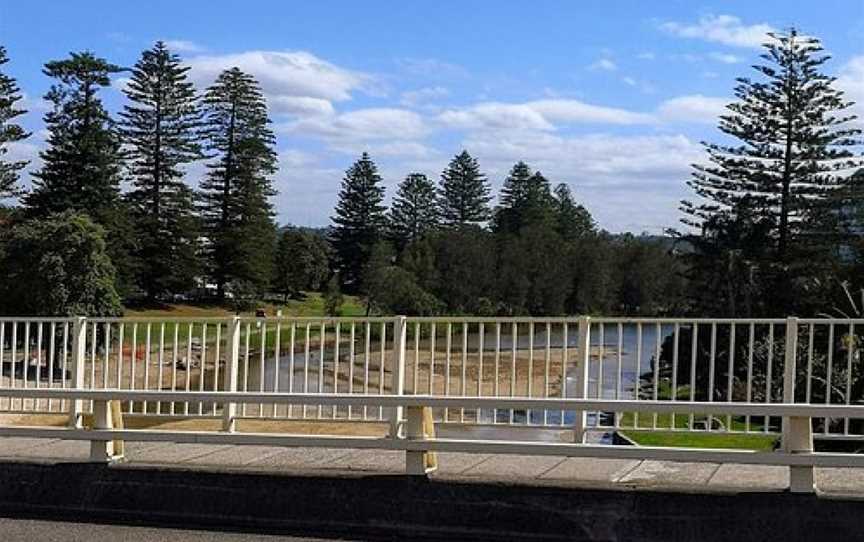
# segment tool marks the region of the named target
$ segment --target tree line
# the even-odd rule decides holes
[[[117,313],[125,301],[164,301],[202,291],[219,301],[298,297],[310,289],[324,292],[329,313],[338,313],[343,293],[362,296],[369,312],[417,314],[544,315],[588,313],[623,314],[686,314],[743,317],[864,311],[851,295],[860,285],[863,222],[860,187],[864,178],[860,134],[848,102],[821,68],[828,60],[818,40],[794,31],[768,35],[756,78],[738,78],[734,100],[718,121],[725,143],[704,143],[706,160],[695,166],[688,182],[696,198],[681,202],[683,228],[660,238],[602,231],[566,183],[554,183],[521,160],[511,168],[496,199],[478,161],[465,150],[454,156],[435,181],[422,173],[408,173],[387,205],[384,183],[372,158],[365,152],[345,173],[329,228],[277,227],[272,201],[277,161],[266,101],[256,80],[236,67],[223,71],[205,91],[197,93],[180,58],[160,42],[140,55],[123,90],[127,101],[115,118],[104,107],[98,95],[122,69],[88,51],[45,64],[43,72],[54,81],[45,98],[52,106],[43,117],[49,136],[29,192],[21,190],[19,178],[25,162],[2,160],[10,145],[30,136],[19,124],[21,94],[14,80],[1,70],[8,58],[0,47],[0,197],[18,197],[22,205],[3,211],[0,260],[6,279],[0,285],[0,311],[15,314]],[[189,165],[204,161],[207,170],[194,188],[186,180]]]

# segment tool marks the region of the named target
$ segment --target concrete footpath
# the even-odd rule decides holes
[[[817,469],[818,496],[794,495],[783,492],[788,483],[788,469],[775,467],[598,459],[458,454],[439,454],[440,469],[426,481],[403,476],[404,453],[388,451],[158,443],[126,443],[126,460],[109,466],[87,464],[87,442],[9,438],[0,438],[0,513],[34,515],[41,517],[250,529],[259,532],[372,539],[599,540],[856,540],[864,537],[864,469]]]

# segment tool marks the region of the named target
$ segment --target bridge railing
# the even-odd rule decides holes
[[[0,436],[81,440],[91,442],[91,461],[100,462],[114,460],[112,444],[118,441],[163,441],[189,443],[346,448],[373,448],[406,451],[406,473],[416,475],[427,475],[429,462],[426,453],[441,452],[546,455],[773,465],[790,467],[790,490],[798,492],[815,491],[814,467],[864,467],[864,456],[857,454],[814,452],[811,420],[822,417],[864,417],[864,406],[784,403],[747,403],[609,399],[549,399],[524,397],[498,398],[456,396],[300,393],[215,391],[207,392],[138,391],[107,389],[4,388],[0,393],[11,398],[66,401],[70,402],[91,401],[94,405],[93,426],[87,428],[71,423],[64,427],[0,425]],[[436,437],[424,423],[424,408],[543,410],[573,412],[597,411],[684,414],[696,411],[714,415],[778,417],[782,420],[782,446],[776,451],[764,451],[586,444],[578,437],[579,426],[574,427],[574,443],[524,440],[448,438]],[[213,403],[221,405],[226,417],[236,410],[230,406],[245,403],[257,404],[344,407],[377,407],[405,413],[386,437],[343,435],[306,435],[238,432],[229,419],[221,431],[185,431],[154,429],[124,429],[113,426],[109,405],[113,401],[124,403],[131,401]]]
[[[852,406],[864,399],[864,369],[860,355],[864,319],[711,319],[575,317],[569,318],[407,317],[366,318],[273,317],[267,318],[0,318],[0,386],[12,388],[67,388],[207,392],[230,391],[364,395],[396,394],[445,396],[619,399],[743,403],[796,402]],[[591,411],[578,415],[568,410],[498,408],[439,407],[434,410],[435,420],[446,424],[568,427],[578,422],[587,431],[627,430],[779,434],[781,427],[779,416],[709,416],[699,412]],[[231,417],[385,422],[393,417],[382,405],[284,404],[241,402]],[[125,414],[142,416],[224,417],[221,404],[213,401],[155,401],[131,399],[121,405]],[[0,395],[0,411],[27,413],[92,413],[93,402]],[[864,439],[864,421],[851,415],[814,419],[816,438]]]

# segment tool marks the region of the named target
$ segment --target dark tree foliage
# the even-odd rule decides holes
[[[304,290],[319,290],[329,275],[329,246],[325,238],[315,233],[295,228],[286,228],[280,235],[276,251],[275,262],[275,273],[272,284],[275,291],[283,295],[286,300],[290,297],[299,297]]]
[[[439,201],[441,221],[445,224],[451,226],[463,226],[469,224],[477,224],[487,221],[490,217],[489,203],[491,199],[489,184],[485,176],[480,171],[478,162],[467,151],[463,151],[453,158],[446,169],[442,172],[439,190]]]
[[[327,316],[336,317],[341,316],[341,308],[344,301],[344,297],[340,289],[340,282],[338,274],[334,274],[328,281],[324,295],[324,302],[325,312]]]
[[[206,177],[201,183],[201,213],[206,240],[205,247],[206,265],[217,286],[217,297],[224,299],[227,286],[232,283],[233,288],[260,292],[266,288],[273,273],[272,255],[276,240],[271,197],[275,195],[270,176],[276,171],[275,137],[270,128],[265,100],[258,84],[253,77],[233,67],[221,73],[204,95],[204,133],[208,150],[214,155]]]
[[[144,51],[132,71],[131,80],[124,91],[129,100],[122,113],[121,133],[128,148],[128,156],[133,189],[126,195],[133,213],[133,220],[138,241],[134,255],[140,276],[140,284],[150,299],[190,290],[200,269],[197,245],[199,226],[194,207],[192,190],[184,183],[182,166],[203,157],[197,140],[200,115],[193,85],[187,78],[188,67],[181,66],[179,56],[172,54],[160,40],[152,49]]]
[[[25,199],[29,216],[39,218],[68,210],[86,212],[98,223],[106,225],[116,211],[119,195],[119,184],[122,161],[120,153],[121,142],[114,123],[98,97],[99,89],[110,86],[110,76],[121,69],[89,52],[71,54],[69,59],[48,62],[43,71],[45,75],[56,80],[44,98],[52,104],[52,108],[43,118],[49,133],[48,148],[40,153],[43,164],[41,169],[34,173],[33,189]]]
[[[369,259],[374,245],[385,236],[386,221],[382,181],[376,166],[367,153],[363,153],[360,159],[347,170],[342,182],[339,198],[332,221],[333,225],[330,235],[336,254],[337,264],[343,283],[348,291],[356,293],[361,286],[363,271]]]
[[[560,183],[555,187],[553,206],[555,210],[555,217],[559,234],[566,240],[580,239],[595,232],[596,226],[592,216],[584,206],[576,203],[568,184]]]
[[[411,243],[419,240],[438,227],[439,223],[438,211],[436,203],[436,190],[433,182],[423,174],[411,173],[400,183],[390,208],[388,224],[391,238],[398,248],[402,248]]]
[[[92,222],[87,215],[66,212],[18,224],[0,238],[3,249],[0,253],[0,266],[4,273],[4,280],[0,281],[0,314],[38,316],[114,316],[122,312],[119,295],[115,289],[115,270],[107,254],[103,228]]]
[[[27,111],[17,108],[15,103],[23,98],[15,79],[0,71],[0,200],[13,197],[20,196],[23,192],[18,184],[19,176],[19,171],[27,165],[27,161],[7,161],[1,158],[9,152],[9,144],[26,139],[30,135],[19,125],[12,121]],[[5,48],[0,45],[0,68],[9,61]]]
[[[500,206],[496,209],[493,228],[497,233],[508,234],[516,234],[527,225],[545,221],[551,219],[554,212],[553,199],[549,181],[539,172],[533,173],[528,165],[521,161],[514,165],[504,183],[500,197]]]
[[[696,311],[728,316],[771,315],[813,312],[832,273],[845,232],[841,222],[843,198],[850,173],[864,164],[849,148],[858,144],[861,131],[848,125],[855,117],[846,111],[851,105],[833,85],[835,79],[819,71],[828,58],[817,39],[800,35],[794,28],[784,34],[771,34],[762,57],[765,64],[754,66],[761,79],[739,78],[735,92],[737,99],[721,118],[719,129],[738,143],[727,145],[705,143],[709,164],[696,166],[689,184],[701,201],[697,202],[682,201],[683,221],[694,233],[680,236],[694,248],[690,262],[690,277],[697,289],[707,292],[723,280],[717,273],[745,277],[747,286],[735,289],[730,284],[713,291],[713,301],[702,299]]]

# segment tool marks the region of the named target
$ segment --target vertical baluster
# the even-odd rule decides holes
[[[560,397],[563,399],[568,396],[567,390],[569,358],[568,343],[568,329],[569,325],[566,320],[562,322],[562,358],[561,381],[561,390]],[[565,426],[565,410],[560,410],[560,426]]]
[[[812,322],[808,327],[808,355],[805,391],[805,403],[811,403],[812,385],[812,376],[814,348],[814,325]]]
[[[444,396],[450,396],[450,384],[451,362],[452,336],[452,323],[448,322],[446,328],[445,347],[446,345],[445,362]],[[445,423],[449,421],[449,408],[445,407],[444,412],[444,421]]]
[[[691,402],[695,401],[696,377],[696,372],[698,349],[698,322],[693,321],[692,326],[691,349],[690,383],[689,398]],[[689,431],[693,431],[694,425],[694,413],[690,411],[688,418],[688,427]]]
[[[37,363],[34,378],[34,383],[37,390],[40,386],[40,384],[42,369],[43,357],[42,353],[43,335],[43,323],[39,322],[37,325],[36,358]],[[33,411],[39,411],[40,402],[37,398],[34,402]]]
[[[618,322],[617,327],[617,342],[616,346],[617,352],[617,360],[615,386],[614,398],[617,400],[622,398],[623,356],[623,323]],[[619,429],[620,426],[620,413],[616,412],[615,411],[613,420],[614,426]]]
[[[528,358],[527,390],[527,396],[532,398],[533,394],[534,366],[534,350],[535,328],[534,323],[532,320],[529,324]],[[532,422],[532,411],[528,410],[526,413],[526,422],[529,426]]]
[[[5,359],[5,341],[6,323],[0,320],[0,369],[5,369],[6,362]],[[5,409],[0,405],[0,410],[10,410],[11,398],[0,398],[0,404],[6,404]],[[10,382],[14,377],[14,371],[10,370]],[[0,377],[6,371],[0,370]]]
[[[604,399],[604,369],[606,353],[605,348],[605,323],[601,321],[597,323],[598,329],[598,358],[596,382],[596,398],[600,399]],[[601,424],[601,412],[598,411],[594,413],[594,426],[598,428]]]
[[[307,322],[305,328],[304,362],[303,373],[303,393],[308,393],[309,389],[309,373],[310,351],[310,340],[311,324]],[[302,407],[302,416],[305,420],[307,416],[307,406],[305,403]]]
[[[277,393],[281,391],[280,386],[281,358],[281,328],[282,320],[280,311],[276,320],[275,333],[274,355],[275,361],[274,380],[273,391]],[[274,418],[278,417],[278,404],[274,403],[272,406],[272,415]]]
[[[467,394],[466,381],[467,352],[468,338],[468,326],[467,322],[463,322],[462,331],[462,346],[461,375],[461,391],[460,395],[464,396]],[[465,410],[464,407],[460,409],[460,422],[465,423]]]
[[[510,391],[510,397],[514,397],[516,391],[517,369],[517,354],[518,332],[518,323],[514,321],[512,324],[511,354],[511,368]],[[512,425],[514,421],[515,414],[514,409],[510,408],[510,416],[509,423]]]
[[[324,385],[325,374],[324,373],[325,351],[326,324],[323,320],[320,324],[319,353],[319,369],[317,391],[320,394],[325,392]],[[322,405],[319,404],[317,408],[317,415],[318,419],[322,419]],[[382,385],[383,383],[383,346],[382,348]]]
[[[118,324],[118,339],[117,362],[117,389],[123,389],[122,380],[122,369],[124,357],[124,349],[125,329],[126,325],[123,321]]]
[[[850,320],[849,327],[848,341],[847,344],[847,360],[846,383],[845,403],[850,406],[851,402],[852,386],[852,362],[855,346],[854,324]],[[846,416],[844,419],[844,435],[849,435],[850,425],[850,419]]]
[[[746,393],[747,403],[752,402],[752,391],[753,369],[755,342],[755,325],[752,321],[749,326],[748,343],[747,381],[746,386]],[[750,433],[751,427],[751,418],[749,414],[745,418],[745,431]]]
[[[477,388],[477,396],[482,398],[483,392],[482,388],[483,384],[483,366],[484,350],[485,328],[484,323],[481,321],[478,325],[478,365]],[[475,423],[480,423],[482,415],[481,410],[478,406],[475,415]]]
[[[414,362],[413,381],[412,394],[418,394],[420,362],[419,363],[420,351],[420,337],[421,325],[419,321],[414,324]]]
[[[61,387],[66,389],[68,382],[67,376],[68,364],[68,344],[70,339],[69,336],[69,322],[63,322],[63,334],[61,351],[62,353],[62,363],[61,367],[62,371],[61,382]],[[61,411],[64,412],[68,411],[69,404],[66,400],[61,400]]]
[[[826,404],[832,404],[833,380],[833,362],[834,340],[834,324],[829,322],[828,349],[828,356],[826,374]],[[823,422],[823,430],[826,435],[830,433],[830,418],[826,417]]]
[[[713,402],[714,398],[715,377],[716,359],[716,348],[717,328],[716,323],[712,322],[711,327],[710,349],[709,362],[708,402]],[[707,417],[707,429],[710,433],[713,427],[713,417],[710,413]]]
[[[548,399],[549,395],[550,367],[551,361],[551,323],[547,321],[546,324],[546,341],[545,348],[544,371],[544,392],[543,397]],[[548,409],[543,409],[543,424],[544,426],[548,424]]]
[[[654,401],[658,401],[660,363],[662,336],[662,327],[660,323],[656,323],[655,332],[655,349],[653,373],[653,384],[652,397]],[[658,414],[655,411],[652,415],[652,428],[657,429]]]
[[[146,328],[145,350],[144,381],[143,390],[149,390],[149,380],[151,356],[152,323],[147,321]],[[144,414],[147,414],[147,401],[146,400],[142,402]]]
[[[379,394],[384,395],[385,362],[386,332],[386,322],[381,322],[380,354],[379,379]],[[384,418],[383,406],[379,406],[378,420],[383,420]]]
[[[221,360],[221,332],[222,322],[216,322],[215,327],[214,363],[213,366],[213,391],[218,391],[219,387],[219,376]],[[217,412],[217,403],[214,402],[211,407],[211,413],[215,416]],[[206,353],[206,348],[202,345],[202,353]],[[226,347],[226,351],[230,352],[232,350]],[[227,326],[231,324],[226,324],[226,331],[229,331]],[[202,377],[203,373],[203,358],[202,360]],[[203,384],[203,377],[201,381]]]
[[[636,359],[636,370],[635,395],[637,399],[641,399],[641,386],[642,364],[642,351],[643,347],[642,340],[642,323],[637,321],[636,328],[636,344],[637,348]],[[633,412],[634,420],[634,428],[639,429],[639,412]]]
[[[768,403],[772,402],[771,395],[773,372],[774,331],[774,325],[772,322],[769,326],[768,358],[767,365],[766,386],[765,393],[766,397],[765,402]],[[767,433],[769,431],[770,419],[769,415],[764,417],[763,433]]]
[[[671,387],[671,400],[676,402],[678,393],[678,370],[680,350],[679,342],[680,336],[680,322],[676,322],[674,325],[673,334],[673,355],[672,364]],[[674,412],[670,414],[670,429],[674,431],[676,428],[676,416]]]
[[[494,367],[494,395],[496,398],[500,396],[500,388],[499,384],[500,376],[500,367],[501,341],[501,323],[496,321],[496,335]],[[496,408],[493,414],[493,424],[498,424],[498,409]]]
[[[18,327],[18,322],[13,320],[12,327],[12,335],[11,352],[12,360],[10,374],[10,387],[15,388],[16,384],[17,347]],[[9,409],[14,411],[14,400],[10,397],[9,404]]]
[[[733,321],[730,325],[729,354],[727,373],[727,402],[733,402],[733,397],[734,367],[735,359],[736,337],[736,325]],[[726,420],[726,430],[731,432],[733,428],[731,415],[727,415]]]
[[[265,392],[265,387],[264,383],[265,381],[266,347],[267,319],[260,319],[259,321],[261,333],[260,334],[260,351],[259,374],[259,392]],[[264,413],[264,404],[259,402],[258,409],[258,417],[263,417]]]
[[[157,383],[156,390],[161,390],[163,386],[163,376],[164,354],[165,322],[161,322],[160,327],[159,347],[158,356]],[[157,414],[161,414],[161,401],[157,401]]]
[[[49,340],[48,369],[48,388],[54,388],[54,368],[56,364],[56,335],[57,329],[56,322],[52,321],[49,327],[49,331],[50,335]],[[52,412],[53,403],[52,399],[49,398],[47,402],[47,408],[49,412]],[[0,354],[0,365],[2,365],[2,354]]]
[[[289,362],[289,392],[294,393],[295,391],[294,387],[295,359],[296,333],[296,321],[292,321],[290,329],[290,339]],[[293,411],[294,405],[289,403],[287,414],[289,418],[293,418]]]
[[[171,384],[171,391],[177,391],[177,368],[178,362],[179,340],[179,334],[180,322],[174,322],[174,331],[172,351]],[[171,400],[169,411],[171,415],[175,415],[175,401]]]
[[[431,322],[430,341],[430,358],[429,381],[429,394],[431,395],[435,394],[434,389],[435,361],[435,347],[437,331],[436,322]]]
[[[338,395],[339,391],[338,381],[339,375],[339,353],[340,331],[340,321],[335,323],[334,335],[335,333],[334,348],[334,353],[333,358],[334,362],[333,377],[333,393]],[[337,419],[337,405],[332,405],[332,418]]]
[[[355,347],[356,323],[352,320],[350,330],[349,363],[349,371],[348,378],[349,384],[348,391],[349,395],[354,393],[354,378],[355,356]],[[347,416],[350,421],[352,418],[353,410],[351,405],[348,405]]]
[[[30,369],[30,321],[26,321],[24,329],[24,346],[23,373],[23,383],[22,387],[26,389],[28,385]],[[23,396],[20,400],[20,407],[22,411],[27,411],[26,400]]]
[[[365,331],[364,374],[363,391],[364,395],[368,395],[369,391],[369,371],[371,343],[371,322],[367,320],[365,323]],[[364,420],[368,419],[368,406],[364,404],[363,409],[363,418]]]
[[[96,371],[95,371],[97,363],[96,355],[97,347],[97,330],[98,324],[95,322],[90,322],[91,334],[91,366],[89,387],[93,389],[97,388],[96,379]],[[91,413],[92,412],[94,403],[91,399],[90,404]]]
[[[131,365],[130,370],[130,390],[136,389],[136,366],[138,353],[137,340],[138,323],[134,322],[132,325],[132,342],[131,357],[130,361]],[[128,405],[128,412],[130,413],[134,412],[134,401],[130,399]]]
[[[189,321],[186,325],[186,349],[185,372],[185,383],[184,388],[186,392],[190,391],[191,383],[192,357],[192,351],[193,331],[194,323]],[[184,400],[184,415],[189,416],[189,402]],[[203,377],[200,364],[199,365],[199,380]],[[215,416],[215,402],[213,415]],[[218,366],[218,357],[217,359],[217,368]],[[214,388],[217,387],[214,382]]]

